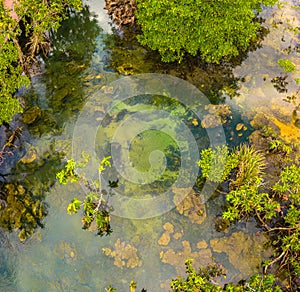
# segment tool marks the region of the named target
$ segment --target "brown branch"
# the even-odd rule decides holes
[[[254,208],[255,210],[256,215],[259,220],[264,228],[266,228],[268,232],[272,230],[271,229],[262,219],[259,214],[259,213],[256,208]]]
[[[14,146],[13,145],[13,143],[16,137],[21,134],[22,128],[23,127],[19,127],[15,129],[12,134],[8,139],[7,141],[2,147],[0,151],[0,165],[2,164],[4,160],[3,157],[4,154],[14,154],[10,151],[6,151],[5,152],[6,148]]]
[[[217,188],[216,191],[221,194],[226,195],[229,193],[227,192],[221,191],[221,190]]]
[[[264,222],[259,214],[259,213],[255,208],[256,215],[259,220],[261,223],[263,227],[267,229],[267,232],[277,231],[278,230],[282,230],[291,231],[296,229],[296,227],[275,227],[273,228],[268,225]]]
[[[286,253],[286,251],[283,251],[279,256],[274,259],[268,264],[266,265],[264,269],[264,273],[267,273],[267,269],[276,262],[280,260]]]
[[[294,230],[297,228],[295,227],[277,227],[273,228],[269,228],[271,229],[267,231],[270,232],[278,230],[285,230],[289,231]]]

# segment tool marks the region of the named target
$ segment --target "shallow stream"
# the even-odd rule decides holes
[[[103,1],[92,0],[83,11],[72,15],[52,37],[54,46],[49,58],[41,63],[41,69],[32,79],[32,89],[19,94],[26,94],[25,112],[14,120],[14,125],[23,127],[19,148],[2,166],[3,182],[8,193],[23,196],[22,206],[11,200],[10,215],[26,210],[40,223],[30,237],[20,244],[17,230],[8,233],[6,229],[16,229],[17,220],[1,216],[0,253],[0,291],[104,291],[111,284],[120,291],[128,291],[129,282],[134,279],[138,284],[138,292],[144,287],[148,291],[169,291],[170,280],[184,274],[184,261],[191,257],[196,265],[210,263],[213,259],[224,267],[227,273],[227,279],[218,279],[219,283],[236,282],[258,271],[261,261],[271,254],[263,245],[266,240],[253,221],[238,223],[218,232],[215,227],[225,202],[223,196],[214,192],[214,186],[207,185],[203,190],[196,163],[201,149],[226,143],[231,147],[247,142],[249,136],[254,130],[252,120],[258,114],[274,117],[284,139],[300,144],[300,129],[293,124],[292,113],[299,101],[299,84],[294,80],[300,77],[300,38],[292,29],[300,26],[298,1],[291,0],[280,10],[276,7],[263,10],[264,26],[269,30],[259,46],[235,61],[235,65],[206,65],[196,58],[189,58],[181,64],[162,64],[158,55],[143,48],[126,31],[113,33],[108,17],[102,9]],[[116,155],[112,169],[104,175],[104,179],[119,179],[118,194],[111,199],[115,210],[111,215],[112,235],[100,238],[92,231],[83,230],[80,214],[69,217],[65,209],[74,196],[83,197],[85,193],[79,184],[59,185],[54,176],[72,156],[79,157],[82,150],[90,151],[96,160],[107,155]],[[279,58],[288,58],[296,65],[297,71],[285,74],[277,63]],[[276,77],[285,77],[286,84],[273,83]],[[96,176],[92,168],[84,170],[90,179]],[[137,74],[147,74],[136,83],[132,77]],[[36,228],[27,214],[28,228]],[[150,91],[140,89],[141,84]]]

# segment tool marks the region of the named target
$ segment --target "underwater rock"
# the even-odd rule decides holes
[[[23,186],[22,185],[18,185],[17,188],[18,193],[21,195],[23,195],[25,192],[25,190]]]
[[[113,86],[102,86],[101,89],[105,94],[113,94],[115,89],[114,88]]]
[[[55,140],[54,151],[56,152],[60,152],[67,157],[72,155],[72,139],[58,140],[59,139]]]
[[[190,244],[187,240],[182,242],[183,250],[177,252],[172,249],[169,249],[165,252],[161,252],[160,255],[161,258],[163,263],[166,263],[171,265],[175,268],[178,275],[183,275],[185,272],[185,263],[186,259],[191,258],[193,258],[195,262],[199,265],[203,265],[204,266],[210,263],[212,263],[212,254],[210,249],[203,248],[198,251],[192,251]]]
[[[77,259],[77,253],[75,244],[70,242],[62,241],[57,244],[54,249],[54,253],[55,253],[57,257],[67,262],[67,263],[71,263],[75,260]]]
[[[197,248],[200,249],[204,249],[208,247],[208,245],[206,241],[204,240],[200,241],[197,243]]]
[[[173,236],[173,238],[177,240],[181,238],[182,238],[183,234],[179,232],[176,232]]]
[[[205,106],[205,110],[206,110],[211,114],[216,114],[222,118],[225,118],[231,115],[231,110],[229,106],[230,105],[224,104],[215,105],[211,104],[209,104]]]
[[[122,268],[125,266],[128,268],[133,268],[138,267],[142,265],[142,261],[139,258],[137,253],[137,249],[133,246],[129,244],[127,244],[123,241],[122,243],[120,239],[116,239],[118,240],[115,243],[115,249],[113,250],[107,247],[102,248],[103,253],[108,256],[114,258],[114,263],[117,267]]]
[[[204,128],[213,128],[221,125],[226,123],[227,119],[227,118],[231,117],[231,110],[229,106],[229,105],[224,104],[216,105],[210,104],[205,106],[205,108],[208,112],[208,114],[204,116],[204,117],[201,122],[201,126]]]
[[[256,129],[249,138],[250,142],[256,149],[268,153],[265,156],[266,161],[265,176],[265,181],[267,182],[267,186],[271,186],[278,181],[278,177],[280,174],[286,153],[281,149],[278,150],[270,149],[271,142],[275,140],[281,141],[282,145],[286,145],[292,148],[293,151],[288,155],[292,160],[296,160],[300,158],[300,137],[300,132],[298,127],[290,120],[288,123],[284,122],[282,118],[277,117],[270,113],[268,114],[259,111],[251,122],[251,126]]]
[[[165,246],[169,244],[170,240],[170,234],[167,232],[165,232],[165,234],[164,232],[158,241],[159,246],[160,245],[164,245]]]
[[[162,235],[158,241],[158,244],[161,245],[165,245],[165,246],[169,244],[170,240],[170,234],[174,233],[174,226],[170,223],[168,222],[164,224],[163,227],[165,231]]]
[[[37,153],[35,149],[29,149],[26,153],[20,160],[23,164],[31,163],[36,160],[37,156]]]
[[[254,117],[250,124],[253,128],[257,129],[261,129],[263,126],[267,126],[273,129],[276,135],[279,138],[288,144],[294,143],[295,145],[299,145],[300,139],[300,132],[296,122],[295,124],[295,109],[293,106],[289,106],[275,101],[272,101],[269,107],[261,107],[258,112]]]
[[[229,258],[229,262],[245,277],[249,276],[256,272],[262,261],[267,255],[267,251],[265,251],[264,246],[264,237],[263,235],[255,237],[255,241],[250,234],[246,234],[241,231],[234,233],[227,237],[217,238],[210,240],[210,245],[213,251],[217,253],[225,252]]]
[[[13,195],[17,194],[17,192],[14,185],[12,184],[7,184],[6,183],[5,188],[7,195]]]
[[[134,66],[132,64],[128,63],[126,65],[126,63],[121,65],[116,68],[117,70],[120,74],[129,75],[133,75],[135,73]]]
[[[3,187],[4,192],[6,196],[5,200],[5,204],[0,213],[0,225],[6,230],[19,230],[18,238],[22,241],[26,240],[34,231],[43,218],[46,214],[46,211],[42,202],[36,198],[33,198],[32,194],[21,185],[7,184]]]
[[[175,232],[174,231],[174,226],[169,222],[165,223],[163,226],[164,230],[166,230],[166,232],[171,233]]]
[[[203,201],[200,196],[200,195],[193,193],[188,194],[182,201],[181,195],[177,193],[177,195],[175,192],[174,198],[174,202],[176,206],[177,211],[181,214],[189,218],[193,224],[194,223],[200,224],[205,220],[206,216],[206,211],[205,204],[200,203]]]
[[[292,114],[292,120],[295,126],[299,128],[300,128],[300,105],[298,105],[294,110]]]
[[[205,115],[201,122],[201,126],[204,128],[212,128],[217,127],[222,125],[222,121],[221,118],[215,115],[210,114],[206,114],[208,115]]]
[[[229,230],[230,222],[228,219],[225,219],[221,216],[217,216],[214,220],[215,224],[215,227],[216,231],[221,232],[225,232],[226,234]]]
[[[23,122],[28,125],[33,123],[40,118],[42,113],[41,109],[37,106],[35,106],[27,110],[23,113]]]

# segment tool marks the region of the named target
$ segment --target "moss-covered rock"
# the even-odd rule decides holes
[[[36,121],[41,117],[42,113],[41,109],[37,106],[33,106],[35,107],[30,108],[23,113],[23,122],[28,125],[31,124],[32,124]]]

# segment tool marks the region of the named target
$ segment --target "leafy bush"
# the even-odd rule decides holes
[[[104,193],[101,188],[101,173],[106,170],[106,168],[111,166],[110,160],[110,156],[106,157],[100,162],[98,170],[99,174],[99,181],[88,182],[88,181],[84,176],[76,174],[76,168],[81,168],[86,166],[90,158],[86,153],[82,153],[82,157],[81,161],[76,162],[72,159],[68,160],[64,169],[57,173],[56,177],[61,184],[66,184],[68,181],[73,182],[80,182],[87,191],[87,194],[83,200],[80,200],[76,197],[73,198],[67,208],[67,211],[69,215],[76,214],[82,207],[84,215],[82,216],[83,229],[88,229],[94,221],[95,222],[98,230],[98,235],[109,235],[112,231],[110,224],[110,218],[109,213],[111,209],[108,205],[104,197],[105,197]],[[117,182],[110,182],[110,188],[117,187]]]
[[[203,149],[201,153],[201,159],[198,163],[202,171],[202,176],[213,182],[221,182],[227,179],[232,169],[236,168],[238,164],[238,156],[229,155],[229,150],[227,146],[223,145],[224,146],[217,146],[214,150],[211,148]]]
[[[136,13],[137,21],[141,28],[142,33],[138,38],[140,43],[158,51],[162,57],[162,61],[169,62],[182,60],[184,54],[188,53],[194,56],[198,53],[208,62],[214,62],[219,63],[223,58],[226,60],[238,55],[240,51],[245,51],[249,46],[250,42],[256,39],[260,24],[254,20],[255,14],[261,10],[261,5],[274,5],[278,0],[219,0],[201,1],[191,0],[173,1],[149,0],[147,1],[137,0],[137,9]]]
[[[209,292],[227,291],[236,292],[240,291],[273,292],[278,292],[282,291],[279,286],[275,285],[275,279],[273,275],[269,275],[265,276],[258,274],[252,276],[248,282],[237,284],[237,285],[230,283],[226,285],[222,288],[221,286],[216,284],[213,280],[213,278],[218,276],[225,275],[221,268],[217,264],[212,264],[205,267],[201,268],[197,271],[193,268],[191,259],[188,259],[185,264],[186,266],[186,271],[187,275],[186,279],[179,277],[171,282],[171,287],[173,292],[204,292],[211,291]]]
[[[265,263],[265,271],[275,263],[279,263],[279,267],[286,267],[292,280],[300,276],[300,242],[299,244],[300,233],[300,166],[293,164],[284,168],[281,173],[277,183],[267,190],[263,183],[264,177],[263,171],[264,167],[263,155],[252,147],[244,145],[233,150],[231,154],[223,146],[223,154],[227,156],[225,171],[219,174],[218,173],[206,171],[216,164],[215,158],[220,154],[220,147],[214,150],[210,149],[203,150],[201,154],[201,159],[198,163],[202,168],[202,174],[207,179],[223,178],[219,182],[228,181],[230,186],[225,198],[229,203],[227,210],[223,212],[223,218],[232,221],[237,220],[254,215],[263,228],[270,234],[272,239],[271,243],[275,251],[272,260]],[[284,155],[288,155],[291,151],[289,146],[281,142],[273,144],[278,148],[285,150]],[[238,164],[227,164],[227,161],[236,161],[237,158]],[[209,164],[209,159],[211,159],[211,167]],[[215,168],[216,171],[221,168]]]
[[[229,177],[233,170],[235,170],[235,179],[231,179],[231,186],[252,185],[254,180],[255,182],[259,174],[261,174],[264,167],[263,157],[261,153],[257,152],[252,146],[242,145],[234,150],[230,155],[227,145],[218,146],[214,149],[210,148],[202,150],[201,153],[201,160],[197,162],[200,167],[202,172],[202,176],[206,178],[211,181],[218,182],[222,182],[229,179]]]

